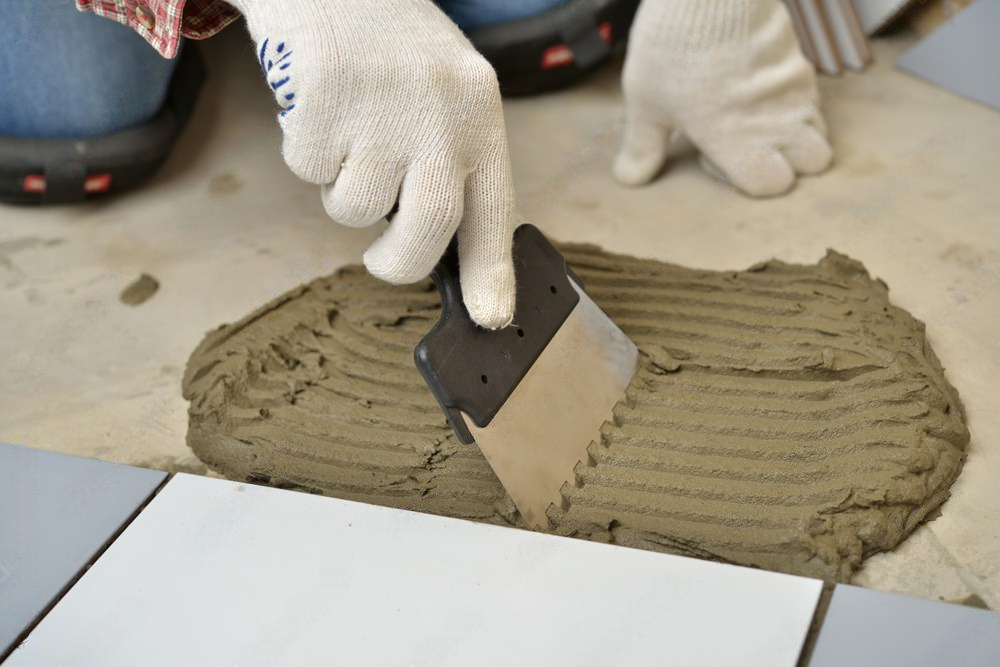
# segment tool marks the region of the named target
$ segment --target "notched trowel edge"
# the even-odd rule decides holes
[[[415,363],[440,404],[461,442],[476,442],[527,523],[535,529],[548,529],[547,508],[561,501],[562,484],[575,480],[575,466],[586,458],[590,442],[600,441],[600,428],[613,417],[613,408],[623,398],[637,366],[638,349],[571,277],[563,257],[533,225],[523,225],[515,231],[513,253],[518,289],[514,325],[493,332],[474,325],[462,302],[456,252],[452,246],[431,274],[442,296],[442,318],[415,348]]]

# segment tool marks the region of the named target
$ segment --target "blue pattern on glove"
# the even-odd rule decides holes
[[[278,115],[282,117],[295,108],[295,93],[290,90],[292,77],[290,73],[290,69],[292,62],[289,58],[293,53],[283,41],[272,47],[269,38],[265,38],[260,47],[259,56],[259,62],[271,88],[275,92],[276,98],[283,110]]]

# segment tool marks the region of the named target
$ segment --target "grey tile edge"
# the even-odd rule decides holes
[[[118,539],[170,481],[175,476],[171,473],[121,464],[114,464],[163,474],[159,481],[111,536],[92,554],[71,579],[50,601],[46,606],[21,632],[9,645],[4,646],[0,645],[0,666],[6,661],[28,637],[41,622],[69,592],[86,573]],[[0,582],[3,576],[3,566],[0,562]]]

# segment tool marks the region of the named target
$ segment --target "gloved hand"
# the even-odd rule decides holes
[[[668,141],[673,130],[683,131],[702,153],[702,166],[754,197],[781,194],[793,186],[797,174],[815,174],[827,169],[833,156],[821,114],[814,67],[803,57],[787,10],[781,0],[643,0],[633,23],[623,77],[626,114],[624,140],[613,168],[617,180],[628,185],[646,184],[659,172],[667,157]]]
[[[302,179],[321,185],[324,207],[332,219],[347,226],[367,226],[382,220],[398,200],[399,210],[383,234],[365,252],[363,261],[372,275],[393,283],[409,283],[427,277],[457,229],[464,301],[474,321],[489,329],[508,325],[513,317],[515,286],[511,252],[514,223],[514,193],[500,95],[495,73],[460,31],[430,0],[227,0],[244,14],[262,67],[280,106],[279,121],[284,132],[283,155],[290,169]]]

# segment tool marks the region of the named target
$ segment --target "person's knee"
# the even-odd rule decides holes
[[[162,58],[139,36],[126,27],[92,14],[76,12],[72,2],[25,2],[15,11],[0,4],[0,83],[5,91],[9,91],[7,103],[0,105],[0,134],[40,138],[80,138],[110,133],[139,124],[153,117],[163,105],[176,63]]]

